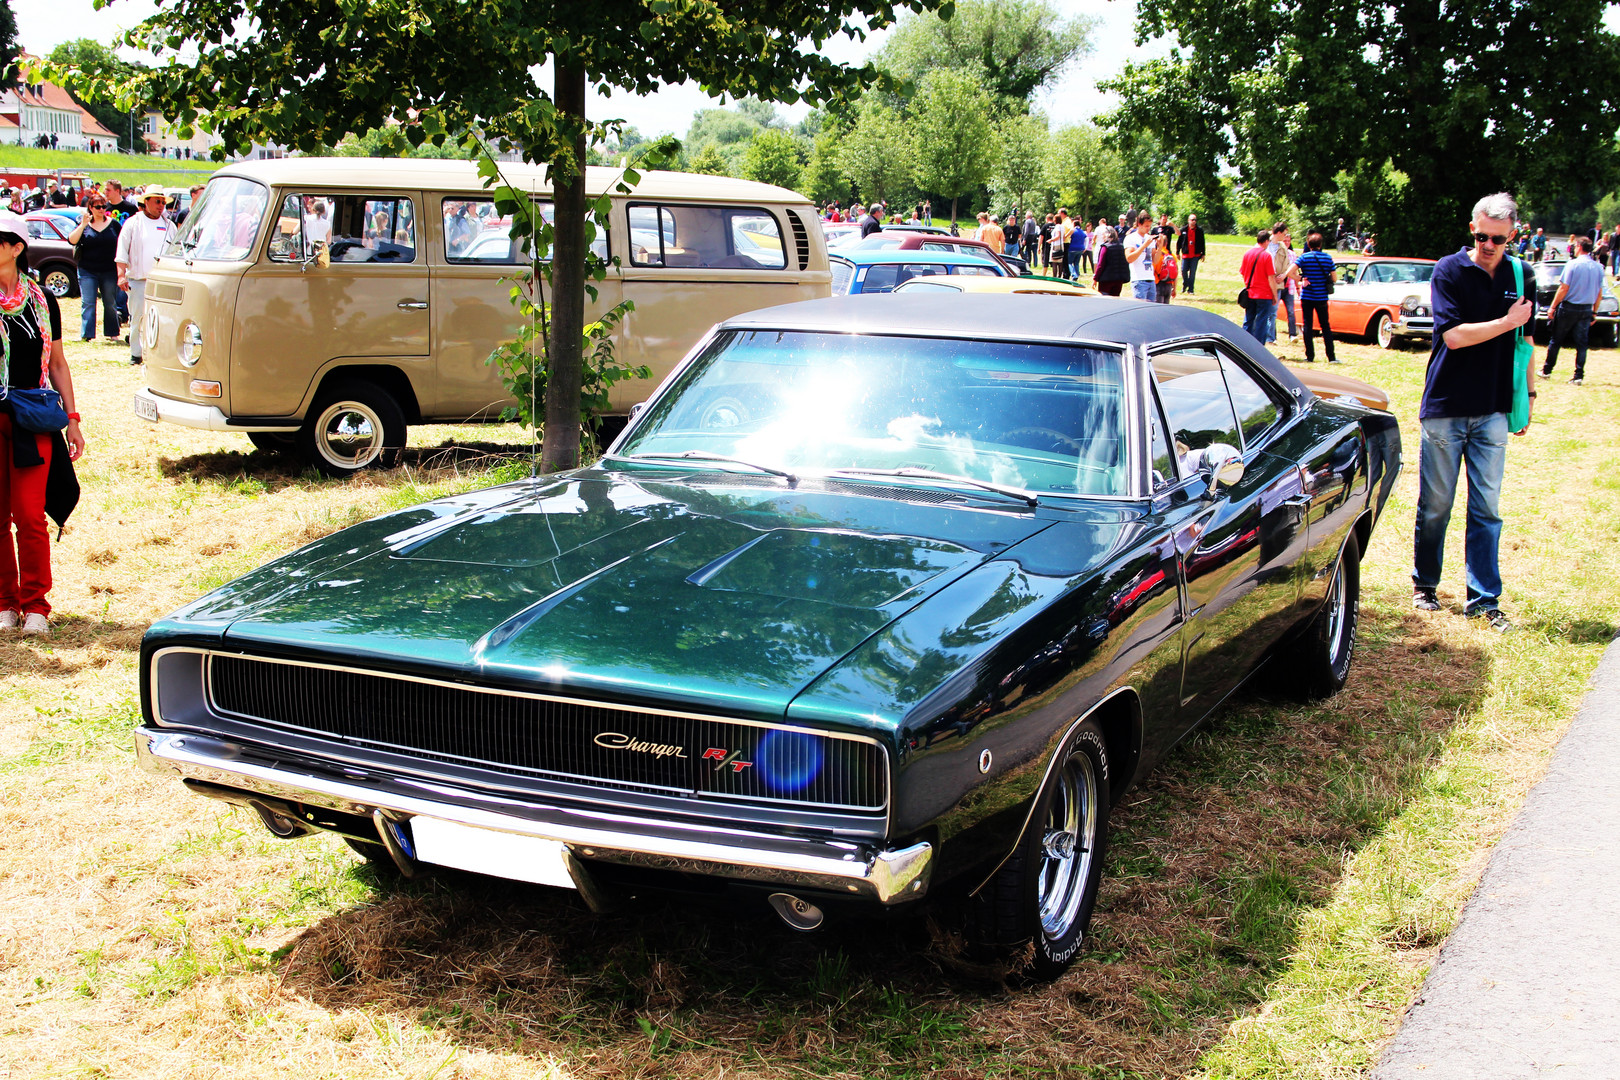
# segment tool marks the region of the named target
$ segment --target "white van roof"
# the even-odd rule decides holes
[[[235,163],[219,170],[214,176],[240,176],[279,186],[341,187],[359,189],[382,187],[477,193],[484,189],[474,161],[440,159],[328,157],[290,157]],[[641,182],[634,187],[635,197],[672,197],[701,202],[809,203],[805,196],[778,186],[728,177],[641,169]],[[500,171],[506,182],[517,188],[549,192],[546,167],[524,163],[501,162]],[[593,196],[606,192],[623,171],[617,167],[587,167],[587,192]]]

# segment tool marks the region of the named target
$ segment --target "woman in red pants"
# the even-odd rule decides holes
[[[20,628],[27,634],[41,635],[49,633],[50,549],[45,510],[47,480],[55,441],[50,435],[21,432],[14,427],[10,412],[0,407],[0,506],[5,512],[5,527],[0,540],[0,629]],[[64,434],[69,459],[77,460],[86,446],[75,407],[71,377],[63,349],[60,312],[55,300],[27,272],[26,223],[15,214],[0,211],[0,367],[0,383],[9,388],[52,386],[59,392],[70,418]]]

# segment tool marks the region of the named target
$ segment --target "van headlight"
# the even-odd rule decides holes
[[[185,367],[194,367],[202,357],[203,340],[200,328],[196,323],[188,321],[180,329],[178,345],[178,358]]]

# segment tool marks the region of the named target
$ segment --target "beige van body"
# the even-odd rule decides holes
[[[135,411],[149,420],[249,433],[260,446],[287,442],[328,473],[343,473],[374,463],[403,441],[405,424],[494,420],[511,401],[495,368],[485,363],[493,348],[516,335],[519,316],[508,298],[519,257],[472,163],[460,161],[292,158],[235,164],[218,172],[147,282],[147,313],[141,328],[148,383],[136,396]],[[587,306],[587,322],[626,298],[636,305],[614,336],[619,360],[652,369],[652,379],[621,382],[613,390],[612,411],[620,414],[644,399],[715,322],[757,308],[830,295],[830,277],[823,237],[812,206],[801,195],[770,185],[703,175],[647,171],[631,195],[616,195],[598,250],[619,261]],[[505,182],[544,201],[549,189],[542,167],[502,165]],[[618,169],[590,168],[587,191],[598,196],[618,180]]]

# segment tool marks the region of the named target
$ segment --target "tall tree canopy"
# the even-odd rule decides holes
[[[913,157],[917,186],[951,199],[951,221],[955,223],[958,199],[986,183],[999,155],[999,144],[993,139],[990,119],[991,97],[968,71],[943,69],[927,75],[913,104],[918,128],[926,135],[915,142]]]
[[[16,40],[17,31],[15,17],[8,0],[0,3],[0,90],[10,89],[16,85],[18,71],[15,61],[18,50]]]
[[[1065,20],[1045,0],[959,0],[952,13],[942,10],[902,19],[877,55],[878,65],[898,76],[918,82],[938,68],[973,70],[987,91],[1004,105],[1013,104],[1021,111],[1030,96],[1088,50],[1095,20],[1084,16]]]
[[[74,67],[93,67],[114,72],[123,72],[125,76],[134,71],[135,65],[121,59],[107,46],[92,39],[81,38],[59,44],[48,54],[47,59],[54,63]],[[129,127],[129,113],[120,108],[110,97],[89,98],[77,93],[71,93],[75,100],[90,112],[103,126],[116,133],[124,133]]]
[[[1180,47],[1168,57],[1133,66],[1103,88],[1117,91],[1123,104],[1111,120],[1122,133],[1147,129],[1179,152],[1192,184],[1213,191],[1221,164],[1235,165],[1247,182],[1268,199],[1310,204],[1334,188],[1339,171],[1374,179],[1390,165],[1400,176],[1387,186],[1377,211],[1381,251],[1436,256],[1459,247],[1470,207],[1483,194],[1499,190],[1522,191],[1539,200],[1564,190],[1611,183],[1616,174],[1620,97],[1607,90],[1620,59],[1620,39],[1603,27],[1604,0],[1393,0],[1381,5],[1358,0],[1277,0],[1265,3],[1209,4],[1202,0],[1139,0],[1137,40],[1173,35]]]
[[[650,95],[666,82],[694,81],[711,95],[820,102],[862,90],[881,77],[875,66],[852,67],[825,57],[822,46],[840,32],[858,37],[891,24],[900,12],[948,7],[950,0],[601,0],[588,4],[556,0],[173,0],[124,36],[125,45],[154,54],[158,65],[126,76],[95,65],[54,73],[84,93],[115,86],[124,104],[139,102],[182,124],[200,123],[222,135],[228,148],[244,149],[253,141],[277,141],[303,151],[390,123],[400,124],[413,145],[474,129],[522,147],[527,158],[549,165],[557,214],[552,254],[552,302],[542,465],[549,470],[577,464],[584,332],[586,203],[583,174],[587,145],[610,132],[584,115],[587,83]],[[541,66],[550,62],[554,78],[549,89],[541,83]]]

